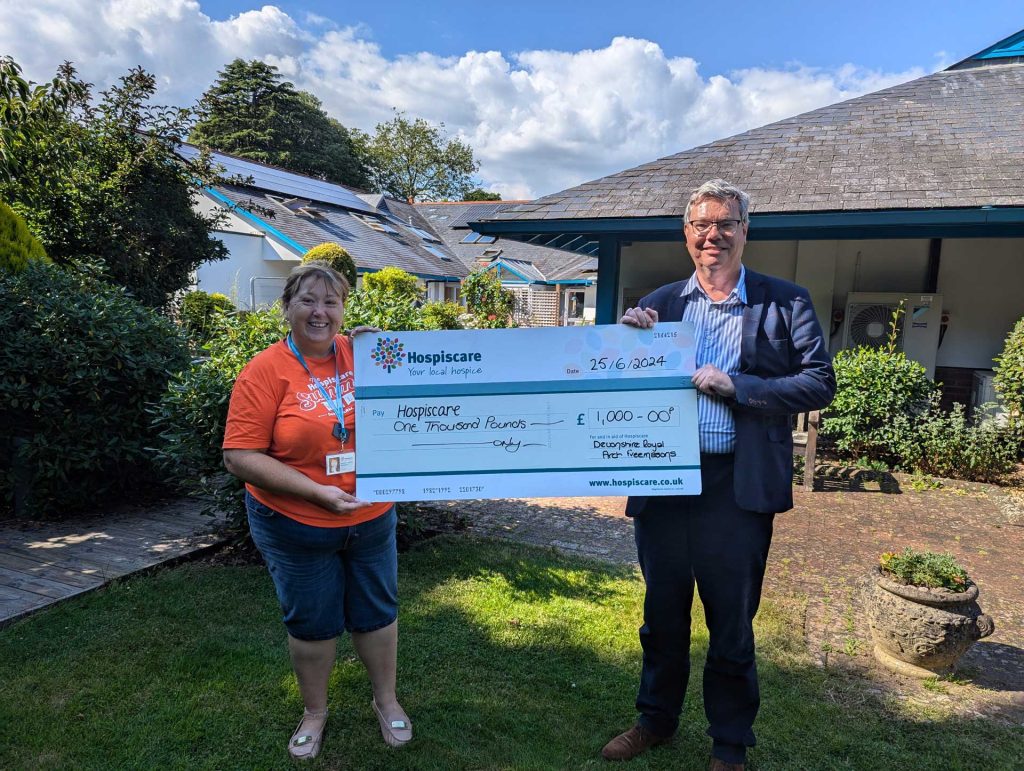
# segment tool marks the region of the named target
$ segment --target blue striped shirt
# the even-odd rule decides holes
[[[682,320],[691,322],[695,329],[696,353],[696,368],[710,363],[732,377],[739,373],[742,332],[742,314],[747,302],[745,282],[745,267],[741,267],[741,272],[737,285],[726,299],[716,302],[712,301],[700,284],[695,273],[683,288],[681,296],[689,298]],[[733,453],[735,442],[735,424],[731,409],[723,398],[698,392],[697,401],[699,441],[701,453]]]

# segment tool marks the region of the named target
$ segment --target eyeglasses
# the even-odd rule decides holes
[[[742,221],[735,219],[725,219],[716,221],[708,221],[702,220],[689,222],[690,225],[698,235],[706,235],[714,225],[720,234],[729,237],[734,236]]]

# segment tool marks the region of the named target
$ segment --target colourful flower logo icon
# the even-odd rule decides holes
[[[404,346],[397,338],[385,337],[379,337],[375,347],[370,354],[376,365],[383,368],[389,373],[402,365],[405,357]]]

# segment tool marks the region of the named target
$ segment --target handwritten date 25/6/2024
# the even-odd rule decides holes
[[[627,358],[623,357],[614,358],[610,357],[590,358],[590,371],[619,370],[643,370],[663,368],[665,364],[665,355],[660,356],[640,357]]]

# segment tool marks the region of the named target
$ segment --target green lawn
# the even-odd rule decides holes
[[[324,750],[313,768],[536,769],[608,767],[597,754],[605,741],[631,723],[638,670],[642,585],[635,572],[522,547],[457,538],[429,541],[401,558],[402,601],[399,693],[416,726],[415,742],[400,751],[389,750],[381,741],[371,709],[368,681],[345,639],[331,687],[332,715]],[[161,768],[258,769],[291,767],[283,748],[301,709],[287,659],[272,586],[263,569],[188,565],[116,585],[0,631],[0,768]],[[764,704],[756,727],[761,742],[749,756],[753,769],[792,768],[1007,769],[1024,767],[1024,744],[1018,730],[985,720],[968,721],[902,712],[898,704],[878,701],[858,679],[814,667],[803,652],[800,627],[788,624],[792,610],[766,602],[758,619]],[[700,623],[695,628],[695,662],[691,693],[677,739],[627,766],[632,769],[704,769],[709,748],[700,700],[700,666],[707,635]]]

